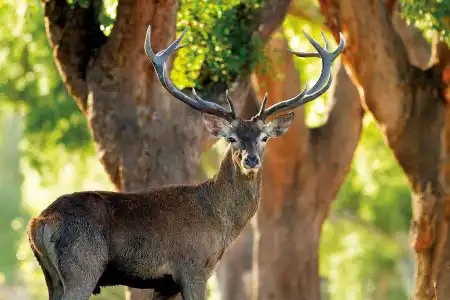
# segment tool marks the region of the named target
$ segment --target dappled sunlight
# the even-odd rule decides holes
[[[115,191],[114,187],[107,177],[100,163],[96,157],[90,157],[83,161],[78,158],[76,154],[68,154],[61,150],[59,158],[63,161],[70,161],[70,163],[64,164],[56,169],[56,180],[49,185],[43,186],[42,181],[43,179],[39,172],[29,166],[26,161],[22,162],[22,169],[24,174],[26,174],[22,188],[23,202],[24,207],[32,213],[37,214],[62,195],[84,190],[106,190]]]
[[[352,164],[352,169],[336,200],[333,204],[330,216],[323,226],[320,251],[321,255],[320,265],[321,273],[329,279],[329,293],[332,300],[363,299],[386,300],[408,299],[413,273],[412,262],[412,256],[409,250],[408,239],[409,220],[411,215],[410,194],[405,177],[391,152],[385,143],[379,129],[371,116],[367,115],[364,121],[364,130]]]

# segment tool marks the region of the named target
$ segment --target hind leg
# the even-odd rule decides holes
[[[83,286],[85,287],[80,287],[67,289],[64,291],[64,295],[61,300],[89,300],[90,297],[92,293],[93,287],[91,286]]]
[[[48,290],[49,300],[61,300],[64,291],[62,283],[60,278],[56,269],[46,257],[42,257],[33,249],[32,249],[44,275],[45,280]]]
[[[43,268],[42,267],[43,270],[48,289],[49,296],[49,300],[61,300],[62,296],[63,296],[64,290],[63,285],[56,271],[56,269],[54,273],[50,273],[50,272]]]
[[[64,289],[62,284],[60,281],[60,284],[54,288],[53,293],[52,299],[51,297],[50,300],[61,300],[63,296],[64,292]]]
[[[58,273],[63,285],[64,289],[62,300],[88,300],[96,287],[98,282],[104,271],[107,264],[108,250],[106,242],[99,236],[94,234],[78,236],[76,246],[71,243],[65,245],[61,243],[56,252],[57,262],[59,263],[57,267]]]
[[[58,281],[53,280],[53,296],[49,300],[88,300],[96,287],[97,283],[103,272],[103,266],[100,264],[93,264],[89,266],[85,263],[76,263],[67,259],[64,265],[58,268],[58,272],[59,276]]]
[[[41,268],[43,271],[48,290],[49,298],[49,300],[61,300],[64,291],[62,283],[57,273],[56,272],[52,275],[55,277],[52,277],[52,276],[48,270],[41,266]]]
[[[86,256],[84,260],[77,259],[71,256],[61,260],[65,264],[60,266],[59,272],[64,288],[62,300],[88,300],[96,287],[99,280],[104,271],[105,261],[96,257],[93,259],[87,259],[94,256]]]
[[[63,296],[60,300],[88,300],[96,287],[99,280],[103,272],[103,268],[101,264],[95,265],[91,265],[89,268],[85,265],[77,265],[72,262],[67,264],[67,267],[61,268],[60,272],[62,279],[63,287]]]

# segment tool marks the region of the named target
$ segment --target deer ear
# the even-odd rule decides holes
[[[294,114],[295,113],[291,112],[288,114],[279,116],[266,125],[264,126],[265,130],[266,133],[271,137],[279,137],[286,133],[289,128],[291,125],[294,118]]]
[[[209,133],[217,137],[225,137],[228,135],[228,131],[230,126],[230,122],[224,119],[206,113],[202,113],[202,118],[204,125]]]

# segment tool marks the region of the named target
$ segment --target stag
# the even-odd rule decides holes
[[[151,28],[149,25],[145,41],[145,51],[155,70],[160,83],[174,97],[200,112],[207,131],[216,137],[225,139],[230,145],[222,160],[218,173],[212,178],[197,185],[175,185],[150,188],[144,191],[123,193],[102,191],[86,191],[60,196],[37,217],[31,220],[28,229],[30,245],[44,273],[50,300],[86,300],[93,294],[98,294],[102,286],[123,285],[135,288],[154,290],[153,299],[171,299],[181,293],[184,300],[205,300],[206,283],[225,250],[236,238],[256,212],[260,199],[263,154],[268,139],[282,136],[288,129],[294,118],[294,112],[282,114],[266,124],[266,118],[277,113],[290,111],[324,94],[331,85],[331,67],[333,62],[345,48],[345,41],[342,35],[337,50],[330,52],[324,35],[325,49],[305,33],[306,37],[318,52],[314,53],[291,52],[298,57],[320,57],[322,61],[322,71],[318,80],[310,89],[307,85],[300,94],[290,99],[277,103],[266,109],[267,93],[257,114],[248,121],[238,117],[228,91],[226,95],[229,110],[216,103],[204,100],[193,90],[192,97],[179,90],[170,80],[166,62],[170,55],[183,46],[180,42],[187,30],[166,49],[155,54],[151,47]]]

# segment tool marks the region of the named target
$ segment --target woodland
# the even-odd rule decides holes
[[[307,82],[314,83],[320,74],[321,64],[318,58],[296,58],[288,50],[314,52],[302,30],[321,43],[321,31],[335,50],[341,31],[347,46],[333,66],[333,82],[329,91],[318,99],[295,110],[295,122],[285,136],[269,142],[264,162],[262,199],[257,215],[224,255],[208,285],[208,300],[433,300],[450,299],[450,197],[446,197],[450,186],[450,142],[447,103],[450,99],[450,0],[39,0],[0,0],[0,148],[0,300],[48,300],[43,274],[30,249],[26,232],[28,222],[62,194],[85,190],[131,191],[159,185],[199,182],[214,175],[227,146],[224,141],[211,138],[202,127],[200,114],[174,98],[161,87],[144,51],[144,40],[147,26],[152,25],[152,47],[158,51],[168,46],[188,26],[184,41],[190,45],[179,50],[170,65],[170,75],[177,87],[189,93],[194,86],[205,99],[225,105],[225,89],[229,91],[239,113],[246,118],[255,114],[266,91],[270,105],[298,94]],[[106,288],[91,299],[132,300],[151,299],[151,291],[117,287]]]

